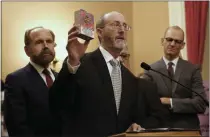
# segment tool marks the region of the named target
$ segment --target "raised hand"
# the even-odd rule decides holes
[[[76,27],[75,25],[69,30],[68,35],[68,42],[66,47],[68,54],[69,61],[70,65],[75,66],[79,64],[80,64],[80,58],[84,55],[86,50],[89,43],[89,41],[84,41],[86,42],[82,43],[79,42],[77,37],[79,33],[79,29],[77,25]]]

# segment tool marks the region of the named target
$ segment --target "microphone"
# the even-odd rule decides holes
[[[201,98],[205,103],[209,108],[209,102],[202,97],[204,96],[202,96],[188,87],[185,86],[177,81],[176,81],[170,77],[156,70],[152,69],[150,65],[149,65],[144,62],[142,62],[141,65],[142,68],[148,71],[151,70],[162,75],[167,78],[176,83],[187,89],[189,91],[196,93],[197,95],[201,97]]]

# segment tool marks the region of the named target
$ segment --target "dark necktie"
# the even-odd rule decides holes
[[[52,86],[53,82],[52,77],[51,79],[50,73],[46,68],[45,70],[44,68],[43,73],[45,76],[48,88],[50,88]]]
[[[169,62],[168,65],[168,71],[169,77],[173,78],[174,76],[174,71],[172,66],[175,64],[173,62]]]

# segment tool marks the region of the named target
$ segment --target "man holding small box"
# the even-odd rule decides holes
[[[78,35],[80,34],[79,27],[75,25],[70,30],[68,34],[68,39],[67,48],[68,56],[64,63],[62,68],[50,91],[50,107],[52,111],[57,117],[61,119],[62,134],[70,136],[107,136],[127,131],[139,131],[144,129],[138,124],[138,113],[137,109],[144,111],[145,108],[143,100],[137,101],[138,93],[138,83],[136,77],[125,67],[120,62],[120,53],[127,43],[127,32],[131,29],[126,23],[124,16],[120,13],[116,12],[111,12],[103,15],[97,23],[96,25],[96,29],[100,45],[98,49],[90,53],[85,54],[85,52],[89,43],[89,39],[82,43],[77,40]],[[142,119],[146,118],[142,112]],[[147,90],[147,87],[142,87],[143,90]]]

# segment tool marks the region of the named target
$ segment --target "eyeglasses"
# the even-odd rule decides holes
[[[124,30],[127,31],[131,30],[131,28],[128,24],[124,23],[122,24],[118,21],[113,21],[115,22],[108,23],[104,26],[109,25],[110,25],[111,28],[115,30],[120,29],[123,27]]]
[[[166,41],[171,43],[172,42],[174,41],[176,45],[177,44],[183,44],[184,43],[183,40],[179,40],[168,37],[169,38],[163,38],[167,40]]]

